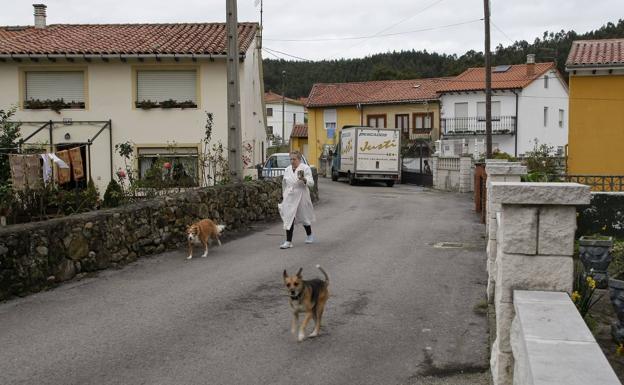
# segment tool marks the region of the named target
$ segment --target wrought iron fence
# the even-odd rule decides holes
[[[456,118],[444,118],[441,120],[442,126],[442,132],[446,135],[485,135],[485,118],[479,117],[458,117]],[[492,118],[492,134],[513,134],[516,130],[516,116],[498,116]]]
[[[563,178],[566,182],[574,182],[590,186],[592,191],[615,192],[620,192],[624,191],[624,175],[564,175]]]

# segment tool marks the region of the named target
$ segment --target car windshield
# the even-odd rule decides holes
[[[289,155],[278,155],[276,156],[271,156],[267,162],[266,166],[264,167],[270,168],[285,168],[289,166],[290,164],[290,160]]]

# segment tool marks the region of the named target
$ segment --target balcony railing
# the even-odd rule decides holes
[[[459,117],[457,118],[444,118],[441,120],[442,126],[442,131],[444,135],[485,135],[485,117]],[[492,134],[514,134],[516,131],[516,116],[497,116],[492,118]]]

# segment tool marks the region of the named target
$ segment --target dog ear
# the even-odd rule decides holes
[[[302,268],[300,268],[297,273],[296,275],[298,278],[302,278]]]
[[[286,269],[284,269],[283,276],[283,277],[285,280],[288,276]]]

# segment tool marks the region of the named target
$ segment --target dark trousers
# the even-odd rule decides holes
[[[288,242],[292,242],[293,235],[294,231],[294,220],[289,230],[286,231],[287,240]],[[304,225],[305,230],[307,235],[309,236],[312,233],[311,226],[307,225]]]

